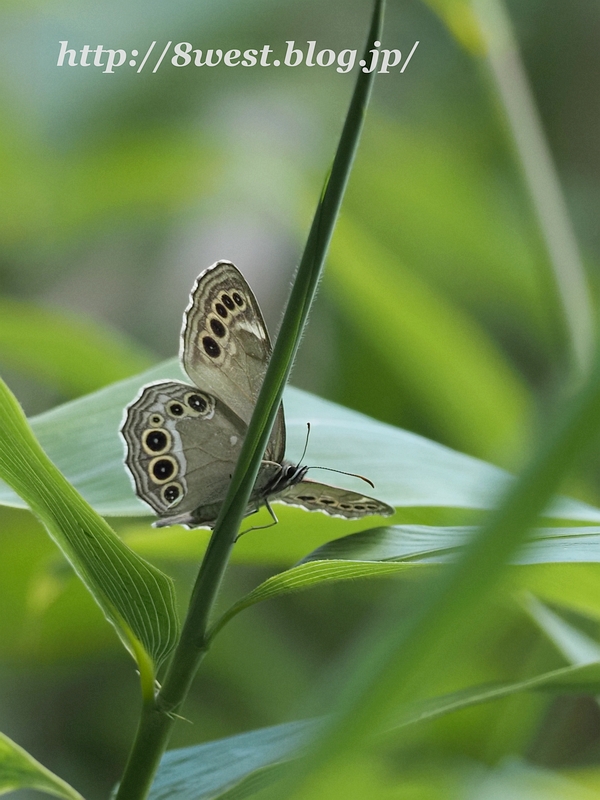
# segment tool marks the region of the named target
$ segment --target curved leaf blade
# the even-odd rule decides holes
[[[169,751],[164,755],[149,795],[149,800],[228,800],[245,797],[276,780],[284,763],[299,756],[307,743],[318,730],[323,719],[308,719],[256,730],[195,746]],[[455,711],[528,691],[545,691],[557,693],[597,693],[600,689],[600,663],[569,666],[519,681],[476,686],[419,702],[405,709],[392,725],[390,730],[433,720]]]
[[[19,405],[4,383],[0,380],[0,475],[12,487],[39,518],[116,630],[122,641],[138,662],[143,679],[145,693],[153,693],[153,670],[149,662],[150,656],[157,665],[168,655],[176,641],[178,626],[173,584],[167,576],[132,552],[111,529],[77,493],[47,456],[35,438]]]
[[[311,422],[310,458],[312,462],[337,469],[365,474],[375,483],[377,496],[396,507],[439,507],[485,509],[493,507],[497,497],[512,479],[507,472],[481,460],[458,452],[420,436],[384,423],[289,386],[284,395],[288,433],[288,458],[300,458],[306,435],[306,423]],[[149,516],[149,508],[135,496],[124,467],[123,446],[118,433],[125,408],[145,383],[160,379],[187,380],[176,359],[170,359],[145,372],[58,407],[31,419],[31,425],[42,446],[52,460],[95,510],[106,516]],[[564,498],[554,502],[547,513],[566,519],[600,522],[600,511],[584,503]],[[5,486],[0,485],[0,504],[22,507],[24,502]]]
[[[406,726],[436,719],[449,713],[483,703],[529,691],[549,691],[557,693],[596,694],[600,686],[600,662],[571,665],[516,682],[503,682],[471,687],[407,706],[406,705],[391,728]]]
[[[399,525],[376,528],[337,539],[318,548],[303,559],[302,563],[343,560],[354,562],[405,562],[425,564],[435,564],[446,563],[455,552],[470,541],[479,529],[473,526],[442,527],[419,525]],[[600,563],[600,527],[539,528],[534,531],[512,560],[515,565],[565,563]]]
[[[321,584],[361,578],[384,577],[399,574],[417,566],[445,564],[452,560],[477,532],[477,527],[449,527],[407,525],[376,528],[336,539],[316,549],[295,566],[269,578],[230,607],[214,626],[210,636],[216,635],[226,623],[243,610],[257,603]],[[600,527],[538,529],[520,549],[512,561],[513,565],[576,564],[600,564]]]
[[[319,724],[317,719],[292,722],[257,730],[196,746],[169,751],[164,754],[149,795],[149,800],[215,800],[230,792],[254,775],[296,756]]]
[[[82,796],[68,784],[45,767],[22,748],[4,734],[0,733],[0,794],[20,789],[33,789],[67,800],[83,800]]]

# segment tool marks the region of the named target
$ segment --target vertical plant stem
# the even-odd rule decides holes
[[[265,378],[228,491],[199,572],[180,639],[168,669],[161,689],[153,702],[144,707],[137,734],[117,795],[117,800],[143,800],[148,793],[153,777],[166,746],[174,718],[184,699],[207,648],[206,636],[210,614],[253,488],[283,392],[319,280],[358,144],[375,74],[360,70],[332,167],[316,210],[304,251]],[[365,62],[370,64],[369,51],[374,41],[380,39],[383,23],[384,0],[375,0],[371,24],[364,55]]]
[[[472,0],[472,6],[477,17],[485,43],[490,71],[496,86],[521,165],[526,185],[538,222],[552,272],[552,282],[555,292],[555,304],[562,314],[562,325],[568,345],[569,360],[573,371],[579,378],[589,370],[594,348],[594,314],[586,276],[553,160],[536,107],[535,102],[519,52],[512,26],[502,0]]]

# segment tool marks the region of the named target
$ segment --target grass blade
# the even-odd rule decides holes
[[[18,403],[4,383],[0,381],[0,475],[25,501],[42,522],[117,632],[122,641],[138,662],[145,696],[152,696],[154,670],[150,658],[158,665],[171,651],[177,636],[178,625],[172,580],[131,551],[73,488],[46,455],[36,440]]]
[[[33,789],[67,800],[83,800],[82,796],[68,784],[41,764],[22,748],[5,735],[0,732],[0,794],[22,789]]]

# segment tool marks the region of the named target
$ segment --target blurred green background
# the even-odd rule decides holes
[[[253,285],[273,334],[341,126],[355,75],[316,68],[177,68],[165,62],[155,75],[123,67],[108,75],[93,67],[55,67],[59,43],[144,50],[155,38],[157,53],[169,39],[203,48],[285,47],[286,40],[335,49],[361,48],[371,7],[366,2],[171,1],[3,3],[0,33],[0,183],[0,370],[30,415],[133,373],[177,352],[182,313],[195,276],[219,257],[233,260]],[[407,52],[421,42],[405,74],[380,75],[323,283],[291,380],[293,384],[510,469],[517,469],[563,393],[566,356],[544,250],[493,86],[482,62],[464,49],[428,4],[389,0],[383,45]],[[136,722],[138,691],[132,663],[91,601],[66,570],[40,526],[26,512],[0,510],[0,728],[92,800],[105,796],[120,774]],[[365,624],[383,583],[322,588],[249,610],[226,629],[213,648],[185,712],[191,723],[177,726],[172,745],[179,746],[293,718],[301,698]],[[597,147],[600,9],[594,2],[509,2],[510,11],[595,296],[598,284],[600,163]],[[408,797],[435,797],[446,788],[439,775],[470,774],[514,755],[546,767],[573,769],[600,758],[600,712],[591,698],[558,699],[525,696],[457,714],[418,730],[408,761],[393,768],[412,777]],[[450,665],[442,690],[552,668],[556,656],[530,621],[502,602],[467,658]],[[591,457],[566,487],[575,496],[600,506],[600,459]],[[272,564],[233,567],[224,594],[231,600],[275,570]],[[166,561],[159,565],[175,576],[183,602],[197,566]]]

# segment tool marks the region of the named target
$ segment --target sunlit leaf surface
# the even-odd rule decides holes
[[[23,749],[5,735],[0,732],[0,794],[20,789],[34,789],[67,800],[82,800],[82,796],[64,781],[47,769]]]
[[[308,463],[367,475],[376,486],[376,495],[393,506],[441,506],[481,509],[492,507],[498,495],[507,485],[510,476],[503,470],[409,432],[380,422],[297,389],[289,388],[284,397],[289,437],[288,459],[300,458],[306,437],[306,423],[312,423]],[[121,425],[125,406],[134,399],[142,385],[157,379],[185,379],[176,360],[171,360],[135,377],[122,381],[33,418],[32,427],[44,449],[67,478],[96,510],[103,515],[126,516],[149,515],[149,508],[135,497],[123,464],[123,445],[118,432]],[[600,521],[600,511],[583,503],[562,498],[550,511],[555,515],[575,520]],[[17,506],[24,502],[3,486],[0,492],[0,503]],[[328,473],[314,469],[314,478],[332,481]],[[357,481],[346,479],[347,485],[357,487]]]
[[[10,483],[43,523],[120,636],[123,642],[137,659],[147,690],[151,691],[152,678],[148,655],[159,664],[171,650],[176,640],[178,625],[172,580],[131,551],[112,530],[75,491],[39,446],[18,404],[6,386],[0,381],[0,474]]]
[[[304,746],[318,729],[319,721],[314,719],[289,723],[253,731],[192,747],[168,751],[164,756],[149,796],[150,800],[213,800],[246,796],[250,789],[254,792],[277,779],[277,765],[300,755]],[[391,727],[402,727],[432,720],[462,709],[528,691],[570,692],[575,693],[599,691],[600,685],[600,662],[586,665],[570,666],[535,676],[527,680],[476,686],[418,703],[404,709]]]
[[[371,578],[398,575],[421,566],[445,564],[454,559],[475,534],[477,529],[473,527],[442,527],[411,525],[375,528],[331,541],[311,553],[297,565],[269,578],[233,605],[217,623],[217,631],[239,612],[259,602],[322,584],[360,578]],[[563,565],[587,567],[600,579],[600,528],[550,528],[537,530],[512,561],[515,566],[552,566],[558,569]],[[551,596],[578,606],[576,595],[559,583]],[[527,586],[529,570],[513,570],[516,582]],[[600,616],[600,602],[596,602],[595,611]],[[537,574],[533,572],[533,582],[537,582]]]

